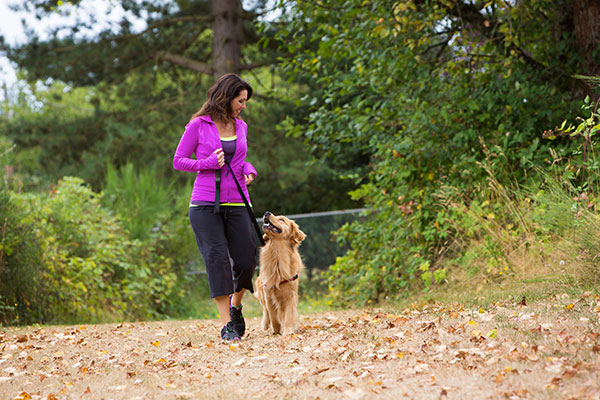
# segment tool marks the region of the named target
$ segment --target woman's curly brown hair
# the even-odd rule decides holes
[[[206,100],[199,111],[193,114],[190,120],[203,115],[209,115],[213,121],[227,122],[233,120],[231,105],[231,101],[240,94],[242,90],[247,90],[248,94],[248,101],[252,96],[253,90],[250,84],[242,79],[236,74],[230,73],[224,75],[218,79],[208,91]]]

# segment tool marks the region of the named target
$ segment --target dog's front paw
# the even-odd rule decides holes
[[[261,326],[262,330],[267,331],[268,331],[269,327],[269,322],[264,320],[261,322]]]
[[[261,321],[261,327],[264,331],[268,331],[269,330],[270,320],[267,314],[263,314],[263,317]]]

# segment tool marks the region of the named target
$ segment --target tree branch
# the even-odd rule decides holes
[[[266,62],[264,63],[246,64],[240,66],[241,70],[248,71],[258,68],[271,65],[274,63]]]
[[[170,53],[166,51],[158,51],[151,53],[152,57],[162,60],[184,67],[193,71],[209,75],[213,73],[213,69],[211,65],[188,58],[188,57]],[[241,69],[247,71],[266,66],[270,65],[270,63],[258,63],[254,64],[241,65]]]
[[[455,1],[454,7],[448,8],[449,13],[460,20],[464,31],[466,32],[470,30],[477,32],[486,40],[493,43],[503,43],[506,39],[506,35],[497,33],[495,29],[496,22],[491,18],[487,18],[481,14],[481,10],[473,4],[460,1]],[[527,63],[536,68],[545,69],[544,65],[540,63],[526,50],[512,43],[507,46],[507,51],[514,50]],[[465,22],[469,25],[471,29],[465,29],[466,25]]]
[[[197,72],[207,74],[213,74],[213,70],[211,66],[207,64],[191,59],[187,57],[166,52],[167,51],[158,51],[151,54],[158,59],[161,59]]]

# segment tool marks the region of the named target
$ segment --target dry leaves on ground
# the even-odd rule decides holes
[[[543,303],[495,304],[485,309],[466,309],[456,305],[421,305],[392,313],[379,310],[357,310],[302,316],[299,332],[291,336],[271,336],[259,329],[259,319],[249,319],[247,333],[243,341],[226,343],[219,340],[217,321],[170,321],[97,325],[6,328],[0,331],[0,399],[196,399],[229,398],[260,399],[396,399],[400,398],[423,399],[600,399],[600,300],[597,295],[587,294],[579,299],[558,296]]]

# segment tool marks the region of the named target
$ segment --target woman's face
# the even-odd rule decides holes
[[[237,118],[242,111],[246,108],[247,97],[248,95],[248,91],[244,89],[244,90],[240,91],[239,95],[232,100],[230,104],[232,112],[232,117]]]

